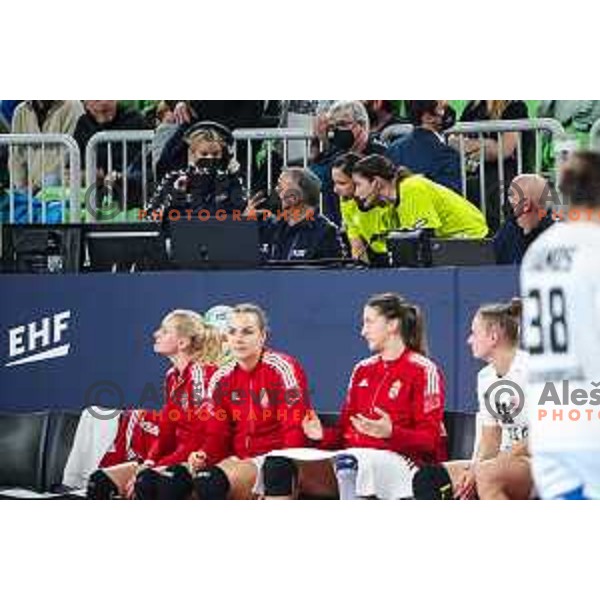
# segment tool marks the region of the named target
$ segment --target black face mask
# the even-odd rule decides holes
[[[353,132],[348,129],[335,129],[331,135],[330,133],[330,142],[332,146],[336,149],[340,151],[346,152],[350,150],[353,146],[355,142],[355,138]]]
[[[195,165],[197,169],[211,173],[215,173],[223,168],[223,158],[218,158],[207,157],[203,158],[200,158],[197,160]]]

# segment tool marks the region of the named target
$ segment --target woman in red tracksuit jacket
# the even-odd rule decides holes
[[[425,356],[423,322],[420,310],[397,294],[386,293],[373,296],[364,307],[362,334],[374,355],[357,363],[352,373],[346,398],[337,427],[324,429],[314,412],[304,422],[305,434],[320,449],[348,450],[333,460],[321,461],[321,470],[313,462],[295,461],[296,476],[300,487],[295,493],[326,495],[339,495],[342,499],[365,496],[392,498],[411,496],[412,475],[419,464],[439,461],[445,458],[445,436],[443,421],[445,392],[443,375],[435,363]],[[356,484],[361,461],[371,470]],[[272,480],[272,475],[263,471],[265,482]],[[365,452],[364,448],[383,452]]]
[[[295,358],[266,348],[267,323],[265,314],[257,305],[242,304],[232,308],[226,342],[235,362],[218,370],[210,382],[209,395],[215,408],[215,419],[211,422],[212,438],[220,441],[230,454],[229,458],[209,469],[203,468],[203,453],[192,453],[188,461],[193,468],[200,469],[195,480],[195,490],[197,499],[250,498],[262,460],[261,456],[275,449],[304,447],[307,441],[303,432],[302,423],[310,407],[306,374]]]
[[[174,365],[165,374],[165,403],[160,411],[136,411],[143,414],[138,421],[126,420],[117,437],[117,446],[124,444],[121,438],[126,438],[129,430],[131,439],[129,449],[133,443],[135,459],[106,467],[101,462],[101,469],[92,474],[88,488],[88,497],[132,496],[136,477],[140,470],[146,468],[156,468],[157,470],[184,462],[192,451],[203,450],[205,465],[220,461],[226,454],[218,440],[207,435],[214,412],[208,400],[208,387],[210,379],[218,368],[215,364],[221,355],[220,336],[211,326],[206,325],[199,314],[188,310],[177,310],[168,314],[154,335],[154,349],[157,353],[169,358]],[[140,423],[149,423],[156,428],[155,435],[148,436]]]

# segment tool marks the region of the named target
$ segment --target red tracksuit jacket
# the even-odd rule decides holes
[[[214,412],[208,401],[208,382],[218,367],[211,365],[201,365],[197,363],[189,363],[181,374],[174,366],[168,370],[165,377],[165,403],[160,410],[139,410],[127,411],[121,415],[118,432],[112,449],[103,457],[100,467],[106,467],[130,460],[154,460],[157,466],[167,466],[185,462],[192,451],[203,450],[207,453],[207,460],[211,465],[224,458],[220,444],[208,441],[207,435]]]
[[[385,361],[378,355],[363,360],[357,364],[351,376],[349,387],[337,427],[324,429],[324,439],[318,446],[325,448],[367,447],[390,450],[406,456],[418,463],[435,462],[445,459],[445,434],[443,425],[445,386],[443,375],[437,365],[423,355],[406,349],[400,357],[393,361]],[[380,419],[379,415],[373,411],[376,406],[390,415],[393,425],[392,436],[388,439],[380,439],[359,433],[351,423],[350,416],[360,414],[371,419]]]
[[[146,459],[154,461],[157,466],[167,466],[187,461],[191,452],[202,450],[207,454],[207,463],[213,464],[225,458],[225,454],[221,449],[221,444],[212,443],[208,438],[214,411],[208,396],[208,384],[218,367],[211,365],[203,365],[196,363],[189,363],[181,374],[174,366],[167,372],[165,384],[166,402],[161,411],[160,430],[158,436],[147,454]]]
[[[307,441],[302,430],[302,420],[310,408],[310,403],[306,375],[297,360],[284,354],[266,349],[256,367],[250,372],[244,370],[237,363],[223,367],[216,372],[210,384],[209,393],[215,408],[215,419],[211,422],[214,427],[212,438],[222,440],[231,454],[243,459],[263,454],[276,449],[305,446]]]
[[[135,409],[122,412],[119,416],[118,430],[113,444],[103,457],[99,465],[100,469],[131,461],[144,461],[150,449],[155,442],[159,434],[162,415],[160,410],[149,411],[145,409]]]

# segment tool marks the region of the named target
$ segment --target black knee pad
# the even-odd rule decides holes
[[[158,499],[163,500],[182,500],[189,499],[193,490],[193,482],[192,477],[188,469],[182,465],[174,465],[169,467],[162,472],[160,480],[158,484]]]
[[[420,468],[415,474],[413,478],[413,495],[416,500],[453,500],[453,486],[448,472],[444,465],[438,465],[427,465]]]
[[[91,474],[87,486],[86,495],[87,499],[104,500],[114,499],[119,493],[116,485],[112,480],[104,471],[100,469]]]
[[[349,471],[358,471],[358,461],[354,455],[348,454],[340,454],[334,457],[334,469],[336,473],[342,471],[348,472]]]
[[[297,466],[294,461],[288,458],[276,456],[270,456],[265,459],[262,470],[265,495],[274,497],[283,496],[288,496],[294,493],[298,476],[298,471]]]
[[[210,468],[202,470],[193,478],[193,488],[196,498],[202,500],[225,500],[230,490],[230,483],[225,472],[220,468],[215,466]]]
[[[159,487],[162,478],[161,474],[152,469],[148,468],[141,471],[136,478],[134,488],[134,496],[136,500],[154,500],[158,499]]]

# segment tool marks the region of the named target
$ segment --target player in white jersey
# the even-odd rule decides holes
[[[518,348],[521,305],[519,298],[507,303],[489,304],[480,307],[474,316],[468,341],[474,357],[489,363],[478,373],[477,390],[479,405],[476,441],[472,461],[455,461],[423,469],[415,478],[413,485],[416,498],[471,499],[529,499],[533,487],[527,449],[528,422],[523,390],[527,381],[528,354]],[[451,488],[452,493],[441,494],[439,490]]]
[[[482,499],[529,499],[533,487],[527,446],[528,420],[523,389],[526,385],[528,370],[528,354],[518,348],[521,311],[521,301],[516,299],[507,304],[482,305],[473,320],[471,334],[468,341],[474,356],[489,363],[478,374],[477,389],[479,404],[477,423],[480,429],[467,481],[475,479],[478,496]],[[465,491],[460,485],[458,491],[464,495]]]
[[[529,386],[527,391],[530,426],[530,444],[536,488],[542,498],[562,498],[567,499],[600,498],[600,371],[600,153],[579,152],[574,154],[563,168],[560,189],[569,206],[567,222],[556,224],[538,238],[528,251],[522,264],[521,277],[521,290],[524,301],[523,342],[530,354]]]

